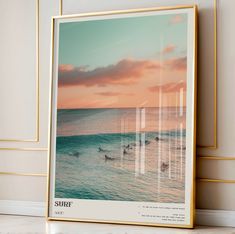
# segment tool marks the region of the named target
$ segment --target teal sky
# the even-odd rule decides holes
[[[183,19],[181,22],[171,23],[174,16],[177,15],[161,15],[124,18],[116,19],[61,23],[60,26],[59,49],[59,64],[70,64],[74,66],[88,66],[88,70],[116,63],[121,60],[126,58],[143,59],[159,59],[161,52],[166,47],[169,45],[176,45],[175,49],[170,55],[166,54],[164,56],[165,59],[175,57],[186,56],[187,40],[187,27],[186,14],[182,14],[179,16]]]

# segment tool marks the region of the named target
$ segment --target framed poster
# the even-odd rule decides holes
[[[53,17],[52,64],[52,87],[50,125],[48,193],[48,209],[47,214],[49,220],[64,220],[166,226],[192,228],[194,220],[195,127],[196,113],[196,54],[197,32],[197,6],[179,6],[173,7],[152,8]]]

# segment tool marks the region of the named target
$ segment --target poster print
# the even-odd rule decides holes
[[[196,89],[195,85],[196,37],[196,6],[191,6],[180,7],[145,9],[58,17],[53,19],[53,49],[51,125],[50,140],[50,160],[48,214],[48,219],[122,223],[165,226],[193,227],[194,160],[195,142],[195,99]]]

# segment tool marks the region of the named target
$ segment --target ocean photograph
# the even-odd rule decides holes
[[[185,111],[183,117],[177,117],[177,108],[166,108],[160,113],[158,108],[131,109],[125,108],[123,109],[85,109],[63,110],[58,110],[58,124],[56,172],[56,198],[63,198],[91,199],[100,200],[138,201],[155,202],[167,202],[184,203],[185,161],[185,129],[180,127],[177,129],[157,131],[159,120],[159,114],[161,114],[162,121],[171,125],[177,124],[177,120],[185,118]],[[141,117],[147,120],[148,125],[141,131]]]
[[[55,174],[55,198],[103,200],[171,203],[185,203],[186,122],[187,32],[187,14],[169,15],[156,15],[76,22],[60,23],[58,82],[57,109],[56,163]]]

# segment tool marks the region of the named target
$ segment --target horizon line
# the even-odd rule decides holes
[[[158,107],[152,106],[154,107],[150,106],[145,106],[141,107],[89,107],[85,108],[87,107],[79,108],[57,108],[57,110],[71,110],[86,109],[86,110],[89,109],[135,109],[140,108],[138,109],[147,108],[179,108],[179,106],[166,106]],[[186,108],[186,106],[183,106],[183,108]]]

